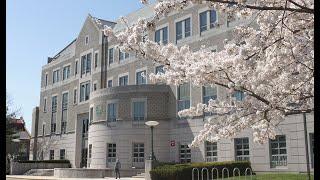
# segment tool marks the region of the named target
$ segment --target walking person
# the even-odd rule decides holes
[[[114,170],[115,168],[116,179],[119,177],[120,180],[120,172],[121,164],[119,160],[120,159],[117,159],[115,165]]]

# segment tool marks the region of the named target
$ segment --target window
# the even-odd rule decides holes
[[[125,53],[120,51],[120,48],[119,51],[119,60],[120,62],[128,58],[129,58],[129,53]]]
[[[51,109],[52,107],[51,111],[53,112],[57,112],[57,99],[58,97],[57,96],[53,96],[52,99],[52,104]]]
[[[232,95],[233,99],[234,98],[236,99],[234,100],[241,101],[244,99],[244,93],[240,91],[235,91]]]
[[[126,75],[119,78],[119,86],[124,86],[128,85],[128,75]]]
[[[210,99],[211,99],[215,100],[217,97],[217,90],[215,86],[214,87],[208,86],[203,86],[203,103],[207,104],[207,106]]]
[[[112,104],[108,104],[107,109],[108,116],[107,117],[107,121],[110,122],[115,122],[117,117],[117,105],[114,103],[110,103]]]
[[[51,132],[52,134],[56,132],[56,121],[57,105],[57,96],[53,96],[52,99],[52,108],[51,112],[52,110],[51,123]]]
[[[107,147],[107,162],[116,162],[116,145],[115,143],[109,144],[108,142]]]
[[[49,156],[50,160],[54,160],[54,150],[50,150],[50,155]]]
[[[79,74],[78,73],[78,61],[76,61],[75,64],[75,75]]]
[[[199,14],[200,22],[200,33],[205,31],[209,29],[211,29],[215,27],[215,23],[217,22],[217,14],[215,10],[208,10]],[[208,26],[209,24],[209,28]]]
[[[62,100],[62,110],[67,110],[68,106],[68,93],[63,93]]]
[[[60,149],[60,160],[64,160],[65,158],[65,149]]]
[[[191,149],[187,146],[189,145],[184,144],[181,144],[180,147],[180,152],[179,156],[180,160],[180,163],[187,163],[191,162]]]
[[[133,162],[144,162],[144,144],[142,143],[134,143],[133,146]]]
[[[44,137],[45,133],[45,124],[43,124],[42,127],[42,137]]]
[[[146,70],[138,72],[136,74],[136,83],[137,85],[146,84]]]
[[[89,119],[90,123],[93,121],[93,107],[91,107],[90,110],[90,121]]]
[[[59,70],[55,70],[54,72],[53,70],[53,84],[59,81]]]
[[[200,15],[200,33],[207,30],[207,11],[200,13],[199,17]]]
[[[77,102],[77,89],[74,89],[74,98],[73,101],[75,105]]]
[[[85,39],[85,45],[88,45],[89,41],[89,36],[86,36]]]
[[[274,168],[278,166],[287,166],[287,156],[286,143],[286,139],[285,135],[277,135],[274,140],[270,140],[271,154],[271,168]]]
[[[49,85],[48,84],[48,74],[45,74],[45,86]]]
[[[82,128],[82,133],[83,137],[88,137],[88,133],[89,121],[88,119],[83,119],[82,123],[83,121]]]
[[[158,65],[155,69],[155,74],[161,74],[165,72],[163,68],[165,66],[161,65],[159,67]]]
[[[217,15],[215,10],[211,10],[209,11],[210,15],[210,30],[212,27],[213,29],[217,20]]]
[[[61,133],[64,134],[66,133],[67,118],[68,108],[68,93],[64,93],[62,99],[62,113],[61,128]]]
[[[63,69],[63,80],[68,79],[70,76],[70,64],[69,66],[65,66]]]
[[[309,137],[310,139],[309,144],[310,142],[310,148],[311,162],[311,167],[314,168],[314,133],[309,133]]]
[[[141,102],[133,102],[133,120],[138,121],[144,121],[145,117],[145,102],[143,101]]]
[[[92,155],[92,144],[89,144],[88,158],[91,159]]]
[[[94,62],[94,67],[97,68],[98,64],[98,52],[95,53]]]
[[[107,87],[112,87],[112,80],[108,80]]]
[[[212,99],[214,100],[217,99],[217,89],[215,85],[214,87],[208,86],[203,86],[202,90],[203,92],[203,103],[208,105],[209,104],[209,100]],[[209,116],[214,114],[210,112],[206,112],[205,115],[208,116]]]
[[[93,91],[96,91],[97,89],[97,83],[94,83],[93,86]]]
[[[163,27],[165,28],[162,28],[156,31],[155,34],[155,42],[160,43],[158,44],[162,43],[164,45],[168,43],[168,27]]]
[[[108,56],[109,60],[109,65],[113,63],[114,61],[113,48],[111,48],[110,47]]]
[[[90,94],[90,81],[86,81],[88,82],[81,83],[80,86],[80,102],[89,100]]]
[[[246,138],[236,138],[234,139],[235,145],[235,160],[238,161],[248,161],[250,160],[249,155],[249,138],[245,137]]]
[[[178,87],[178,111],[179,111],[190,108],[190,84],[188,83],[184,83],[186,84],[183,84],[179,86]]]
[[[82,56],[81,59],[81,74],[83,74],[90,73],[91,71],[91,53],[89,53],[87,54]]]
[[[205,143],[206,155],[206,161],[209,162],[217,161],[217,142],[210,142],[206,141]]]
[[[44,98],[43,112],[46,112],[47,110],[47,98]]]
[[[190,18],[187,18],[187,19],[180,21],[176,23],[176,41],[177,41],[183,38],[189,37],[191,35],[191,31]]]

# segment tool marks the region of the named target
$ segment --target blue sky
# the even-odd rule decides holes
[[[23,116],[27,124],[27,128],[31,131],[32,115],[32,109],[39,104],[41,71],[41,67],[46,64],[47,56],[52,57],[73,40],[78,34],[89,12],[93,16],[112,21],[142,7],[139,0],[7,0],[6,4],[6,85],[7,91],[11,97],[15,106],[21,107],[21,116]]]

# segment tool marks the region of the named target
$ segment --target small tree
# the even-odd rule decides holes
[[[47,154],[49,150],[50,150],[55,147],[55,146],[57,143],[58,142],[51,137],[42,137],[40,140],[38,137],[37,141],[37,145],[35,150],[34,141],[34,139],[30,144],[30,151],[34,152],[35,151],[37,152],[34,155],[36,156],[36,160],[43,160],[44,156],[44,154]]]

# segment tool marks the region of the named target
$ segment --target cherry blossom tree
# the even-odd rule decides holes
[[[246,129],[252,129],[255,142],[264,143],[270,138],[275,138],[275,128],[289,115],[314,112],[314,104],[314,4],[313,0],[211,0],[207,1],[197,0],[158,0],[154,7],[154,17],[146,19],[140,19],[135,23],[129,24],[123,17],[122,22],[127,25],[124,30],[116,32],[110,27],[105,27],[104,32],[109,39],[118,43],[121,51],[135,54],[139,58],[163,64],[165,73],[148,75],[152,82],[164,82],[170,85],[178,85],[189,81],[195,86],[221,86],[230,94],[240,90],[245,96],[244,101],[237,101],[233,99],[226,99],[210,100],[208,105],[200,103],[194,107],[178,112],[179,116],[200,116],[205,112],[212,112],[217,115],[208,118],[203,130],[196,137],[190,146],[196,146],[205,140],[212,141],[217,141],[222,138],[231,138]],[[253,20],[253,24],[239,26],[234,28],[232,38],[224,42],[224,49],[218,52],[212,52],[203,47],[196,51],[190,50],[189,46],[185,45],[180,48],[171,43],[165,45],[157,43],[149,39],[147,35],[154,31],[158,20],[172,12],[182,11],[193,4],[204,4],[214,9],[220,13],[226,15],[227,21],[231,21],[237,18]],[[147,4],[148,0],[141,0],[142,3]]]

